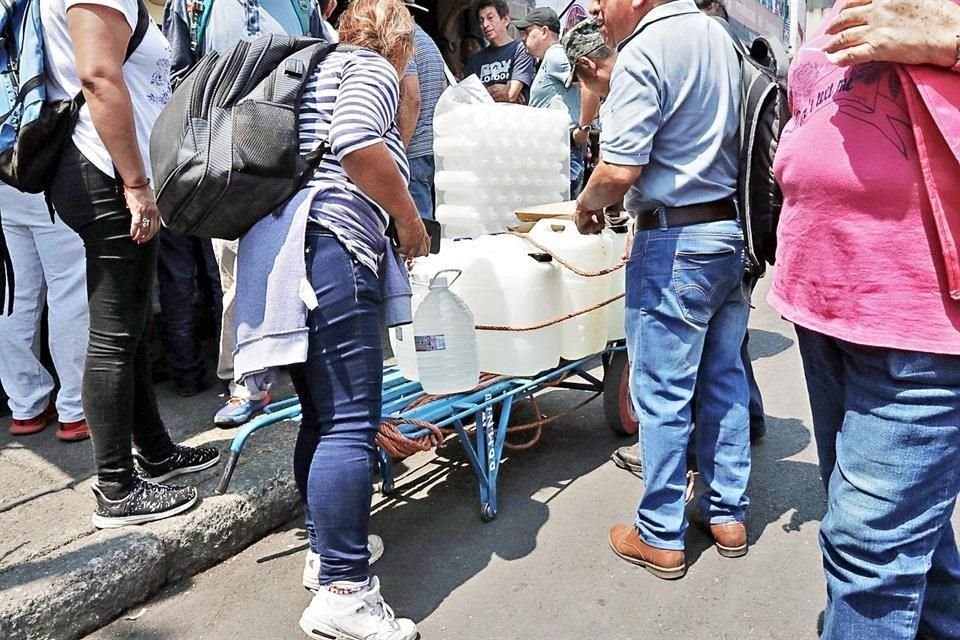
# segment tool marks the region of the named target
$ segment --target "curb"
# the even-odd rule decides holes
[[[49,554],[0,573],[0,638],[7,640],[75,640],[109,623],[122,613],[157,593],[167,584],[197,574],[233,556],[300,513],[300,502],[290,462],[297,424],[288,420],[257,434],[244,451],[228,495],[213,494],[224,465],[219,463],[197,486],[203,498],[200,504],[186,514],[143,526],[100,531],[70,543]]]

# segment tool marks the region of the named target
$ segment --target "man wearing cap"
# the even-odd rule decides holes
[[[475,53],[467,60],[464,70],[464,76],[477,75],[495,101],[527,104],[529,97],[529,90],[535,70],[534,60],[526,51],[521,42],[515,40],[506,32],[511,20],[508,6],[505,0],[477,0],[476,13],[485,37],[490,42],[489,46]]]
[[[514,22],[514,26],[521,32],[521,38],[527,53],[541,61],[531,87],[529,105],[538,108],[550,108],[560,104],[569,113],[571,136],[570,181],[571,198],[578,196],[584,169],[584,146],[588,140],[592,122],[596,118],[599,107],[599,98],[590,92],[570,83],[571,68],[559,39],[560,21],[554,10],[549,8],[535,8],[523,18]]]
[[[577,202],[575,220],[582,233],[598,233],[604,225],[603,209],[625,197],[626,208],[634,220],[635,235],[626,277],[626,334],[631,363],[631,393],[640,419],[645,485],[633,524],[613,526],[608,540],[614,553],[664,579],[682,578],[686,571],[684,534],[688,525],[684,509],[687,446],[691,436],[694,389],[698,391],[695,445],[701,474],[708,487],[698,507],[721,556],[738,558],[747,552],[745,493],[750,470],[748,388],[740,353],[749,309],[744,292],[744,241],[734,200],[738,167],[739,60],[724,26],[699,11],[693,0],[595,0],[591,8],[608,46],[618,48],[607,99],[601,109],[601,161]]]
[[[589,18],[582,21],[567,31],[562,40],[562,45],[568,64],[569,74],[565,80],[565,86],[578,84],[600,98],[606,98],[609,93],[610,78],[616,59],[616,50],[606,45],[595,18]]]

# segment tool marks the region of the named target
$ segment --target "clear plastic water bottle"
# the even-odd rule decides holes
[[[451,291],[445,274],[455,274],[453,281],[461,274],[460,270],[446,270],[437,273],[431,281],[429,292],[417,310],[414,319],[413,329],[419,379],[424,391],[434,396],[468,391],[478,386],[480,372],[475,325],[473,315],[465,303]]]

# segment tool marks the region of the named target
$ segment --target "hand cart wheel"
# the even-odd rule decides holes
[[[629,385],[629,362],[625,351],[617,351],[612,354],[609,364],[605,369],[603,384],[603,393],[604,413],[606,421],[611,430],[620,435],[628,436],[637,434],[639,429],[639,422],[630,396]]]
[[[497,517],[497,512],[489,503],[484,503],[481,508],[481,518],[483,522],[490,522]]]

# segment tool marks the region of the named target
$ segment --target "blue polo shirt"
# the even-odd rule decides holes
[[[608,163],[627,166],[644,166],[643,171],[626,196],[626,210],[635,211],[643,200],[655,200],[672,207],[691,205],[714,201],[734,195],[737,183],[740,67],[737,55],[729,36],[717,21],[701,13],[693,0],[676,0],[652,9],[642,20],[633,35],[621,44],[610,82],[610,93],[601,110],[601,156]]]

